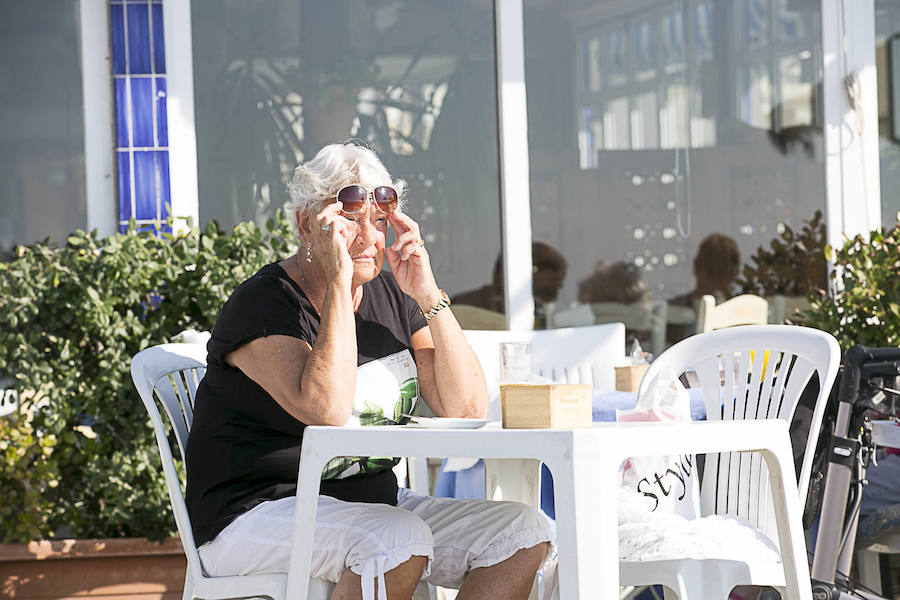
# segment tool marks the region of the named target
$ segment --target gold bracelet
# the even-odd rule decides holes
[[[428,321],[429,321],[441,310],[451,305],[451,300],[444,290],[440,288],[440,292],[442,296],[438,303],[433,306],[426,312],[420,310],[423,317]]]

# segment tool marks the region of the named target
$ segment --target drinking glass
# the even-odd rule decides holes
[[[501,342],[500,347],[500,384],[519,383],[527,383],[530,377],[531,367],[531,344],[528,342]]]

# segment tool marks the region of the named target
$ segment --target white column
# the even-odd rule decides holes
[[[881,227],[880,189],[875,47],[874,0],[822,0],[823,89],[827,234],[828,242],[837,247],[843,246],[843,234],[850,236]]]
[[[505,304],[508,328],[515,330],[532,330],[534,322],[534,302],[532,292],[532,265],[531,246],[532,238],[529,189],[529,164],[525,83],[523,0],[494,0],[500,155],[502,249],[504,260]]]
[[[167,90],[167,116],[168,126],[171,211],[176,220],[175,227],[179,226],[178,218],[192,217],[195,225],[199,225],[199,211],[197,165],[197,151],[194,114],[193,68],[192,53],[191,0],[163,0],[163,17],[165,42]]]
[[[117,214],[116,181],[114,175],[114,114],[112,102],[111,55],[109,43],[109,24],[108,5],[106,0],[80,0],[79,5],[80,29],[80,47],[82,70],[85,170],[85,186],[88,230],[97,229],[100,236],[112,235],[117,229]]]

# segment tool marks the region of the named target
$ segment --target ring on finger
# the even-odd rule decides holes
[[[421,239],[417,240],[417,244],[421,247],[425,247],[425,243],[424,239]]]
[[[321,227],[321,231],[326,232],[332,231],[330,230],[332,229],[331,225],[322,225]]]

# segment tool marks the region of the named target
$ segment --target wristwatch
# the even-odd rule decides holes
[[[451,302],[450,298],[443,289],[439,289],[442,297],[437,304],[433,306],[426,312],[420,310],[424,318],[428,321],[441,310],[450,306]]]

